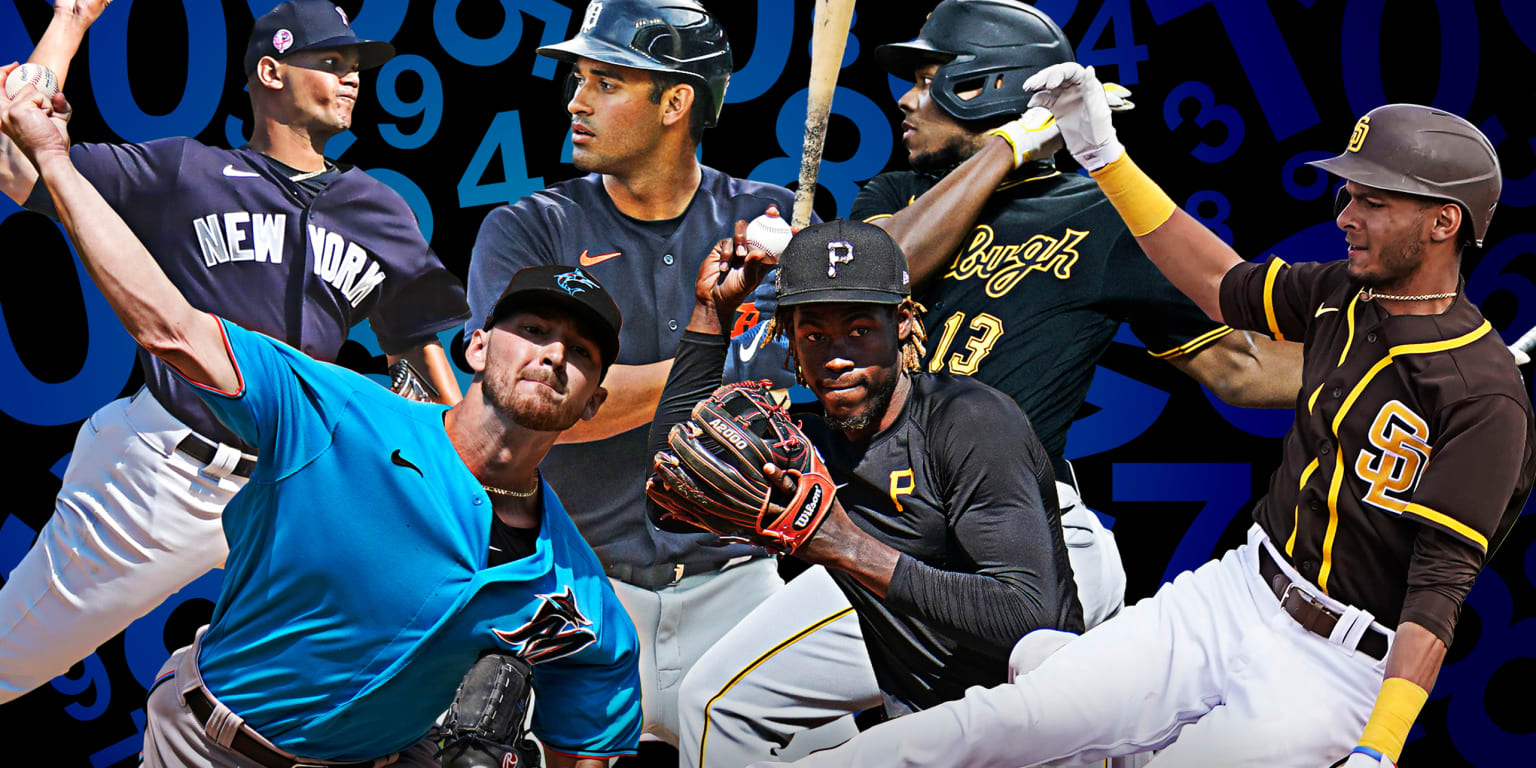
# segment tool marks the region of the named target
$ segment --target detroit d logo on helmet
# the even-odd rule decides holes
[[[595,0],[589,5],[580,30],[581,33],[585,33],[594,28],[597,22],[603,6],[602,0]]]

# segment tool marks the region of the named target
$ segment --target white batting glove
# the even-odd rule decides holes
[[[1345,759],[1333,764],[1341,768],[1396,768],[1396,764],[1385,756],[1376,756],[1363,751],[1352,751]]]
[[[1024,90],[1037,92],[1029,102],[1030,107],[1044,107],[1054,114],[1065,145],[1079,164],[1091,172],[1099,169],[1120,157],[1125,151],[1117,138],[1111,120],[1110,98],[1090,67],[1085,68],[1076,63],[1061,63],[1045,68],[1028,79],[1023,86]]]
[[[985,133],[990,136],[994,135],[1003,138],[1013,150],[1013,165],[1015,169],[1029,162],[1049,158],[1063,147],[1060,131],[1051,112],[1043,108],[1032,108],[1016,119]]]
[[[1033,107],[1018,118],[985,133],[1002,137],[1013,148],[1015,169],[1029,162],[1047,159],[1064,147],[1060,131],[1051,112],[1043,107]],[[1135,105],[1130,100],[1131,91],[1116,83],[1103,83],[1108,108],[1114,112],[1130,111]]]

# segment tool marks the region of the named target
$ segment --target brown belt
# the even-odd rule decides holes
[[[206,466],[212,464],[217,453],[217,446],[208,442],[194,433],[190,433],[178,443],[176,449]],[[243,478],[250,478],[256,463],[253,459],[241,457],[230,474]]]
[[[1324,638],[1330,638],[1341,616],[1313,597],[1302,585],[1294,584],[1275,561],[1268,547],[1259,545],[1259,569],[1261,576],[1279,600],[1283,610],[1305,629]],[[1375,628],[1368,628],[1356,646],[1357,650],[1379,661],[1385,658],[1390,645],[1387,636]]]
[[[251,737],[242,726],[230,742],[228,748],[268,768],[305,768],[311,766],[315,768],[371,768],[378,761],[342,762],[297,760],[274,750]],[[185,701],[200,727],[205,727],[215,708],[205,689],[197,687],[185,692]]]

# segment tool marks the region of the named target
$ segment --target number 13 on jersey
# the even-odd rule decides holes
[[[943,333],[930,358],[929,369],[931,373],[941,372],[947,366],[950,372],[959,375],[975,375],[981,362],[992,350],[1004,333],[1003,323],[999,318],[988,313],[978,313],[966,324],[966,313],[956,311],[943,320]],[[949,354],[949,350],[963,325],[977,333],[966,338],[964,350]]]

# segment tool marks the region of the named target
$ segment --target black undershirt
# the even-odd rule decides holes
[[[686,210],[684,215],[669,219],[657,220],[644,220],[631,217],[626,214],[620,214],[635,224],[643,228],[652,234],[664,239],[670,239],[680,226],[685,215]]]
[[[488,558],[488,567],[493,567],[525,557],[534,553],[539,530],[538,526],[531,528],[515,528],[502,521],[493,511],[490,535],[490,548]]]

